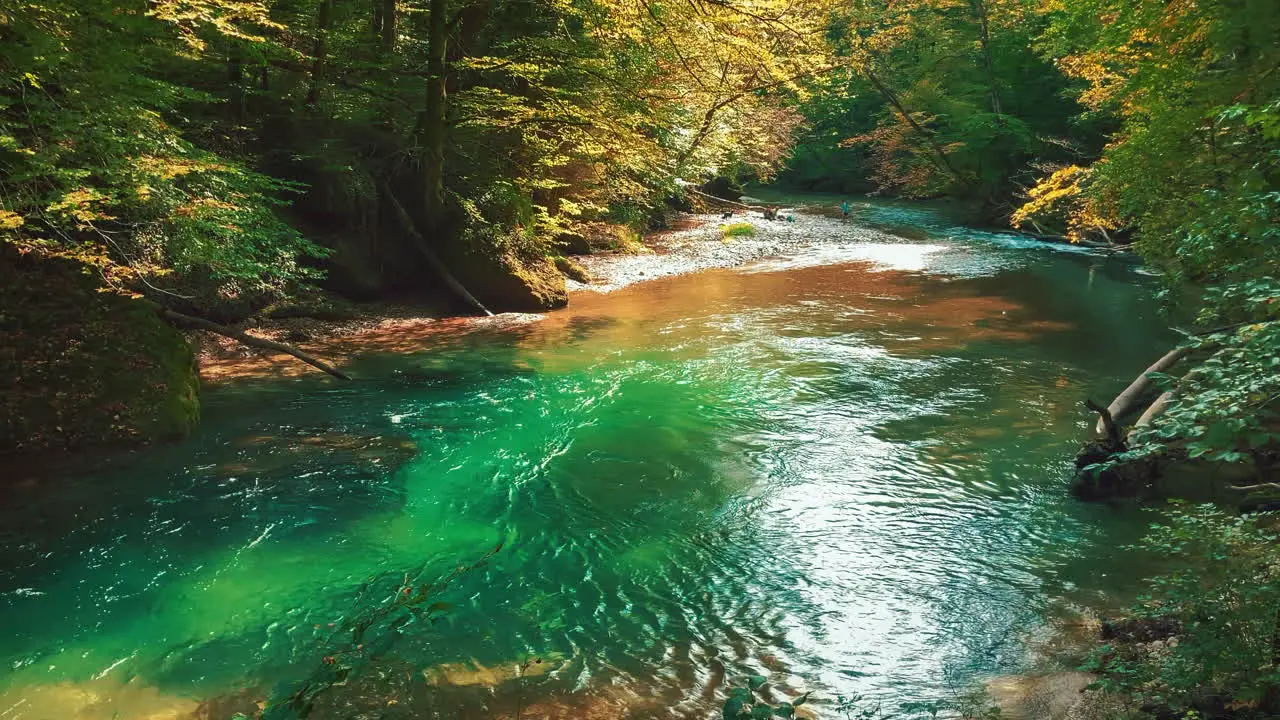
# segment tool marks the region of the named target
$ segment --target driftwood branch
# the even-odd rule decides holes
[[[351,377],[331,365],[289,345],[249,335],[243,332],[200,318],[162,308],[158,310],[160,316],[171,323],[208,331],[234,339],[248,346],[290,355],[330,375],[343,380],[351,380]]]
[[[1225,485],[1228,490],[1244,492],[1254,492],[1262,490],[1271,490],[1280,491],[1280,483],[1265,482],[1263,483],[1248,485]]]
[[[1164,372],[1168,370],[1189,352],[1189,348],[1181,347],[1173,350],[1166,354],[1145,370],[1111,402],[1107,409],[1112,418],[1119,418],[1134,411],[1142,397],[1151,386],[1150,374]],[[1100,435],[1104,434],[1105,430],[1101,417],[1095,427],[1096,434]]]
[[[1091,399],[1087,399],[1083,402],[1085,406],[1099,415],[1099,423],[1102,427],[1106,437],[1113,446],[1119,448],[1124,446],[1123,440],[1109,408],[1105,408],[1100,405]]]

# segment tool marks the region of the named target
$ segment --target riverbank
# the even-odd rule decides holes
[[[784,207],[781,216],[792,220],[765,220],[758,212],[738,213],[727,219],[718,214],[688,214],[676,219],[673,229],[645,235],[640,252],[614,251],[574,257],[591,276],[590,282],[566,281],[571,293],[609,293],[639,282],[715,269],[739,267],[760,259],[787,254],[819,243],[892,241],[893,237],[882,231],[810,211],[802,212]],[[503,313],[491,317],[450,315],[445,308],[381,303],[351,307],[342,319],[301,317],[259,319],[245,330],[251,335],[292,345],[340,366],[361,354],[420,351],[437,337],[503,329],[539,321],[544,315],[528,313]],[[262,353],[220,335],[196,330],[189,335],[198,349],[201,379],[207,383],[220,383],[239,379],[306,376],[317,371],[287,355]],[[750,224],[752,234],[724,239],[721,229],[725,223]]]
[[[720,214],[685,215],[678,229],[655,233],[643,238],[649,252],[640,254],[607,253],[576,258],[593,277],[590,283],[568,281],[570,291],[610,292],[637,282],[713,269],[737,267],[769,257],[787,254],[813,245],[837,242],[882,242],[895,239],[885,232],[820,212],[818,208],[803,208],[780,206],[779,220],[767,220],[757,211],[737,211],[727,219]],[[751,233],[725,238],[721,229],[728,224],[750,226]]]

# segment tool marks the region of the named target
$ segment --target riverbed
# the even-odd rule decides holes
[[[692,274],[646,273],[607,288],[580,288],[567,309],[536,319],[441,323],[358,353],[349,364],[355,384],[317,376],[249,379],[209,388],[204,426],[186,442],[26,475],[4,490],[0,563],[0,718],[231,718],[302,689],[314,690],[311,718],[706,718],[721,703],[726,684],[761,673],[779,700],[810,691],[818,713],[830,718],[841,695],[886,707],[948,698],[977,682],[1023,669],[1063,608],[1125,595],[1139,575],[1124,550],[1150,518],[1133,509],[1080,504],[1067,496],[1073,454],[1092,422],[1080,400],[1108,397],[1169,346],[1148,279],[1132,260],[957,226],[933,209],[902,203],[860,202],[847,220],[817,198],[807,210],[795,201],[787,245]]]

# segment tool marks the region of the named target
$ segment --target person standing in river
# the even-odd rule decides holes
[[[851,215],[851,204],[846,200],[841,202],[840,208],[844,217],[847,218]]]

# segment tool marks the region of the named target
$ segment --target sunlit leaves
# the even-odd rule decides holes
[[[202,92],[161,79],[176,51],[186,52],[210,38],[252,39],[243,29],[272,27],[262,2],[164,1],[124,8],[109,2],[67,2],[51,1],[7,7],[0,31],[6,34],[0,102],[0,168],[5,178],[5,240],[24,251],[67,257],[98,268],[106,279],[124,291],[175,271],[194,271],[251,284],[272,285],[311,273],[296,264],[296,256],[319,251],[276,217],[275,208],[290,188],[196,147],[175,124],[175,109],[184,103],[209,101]]]

